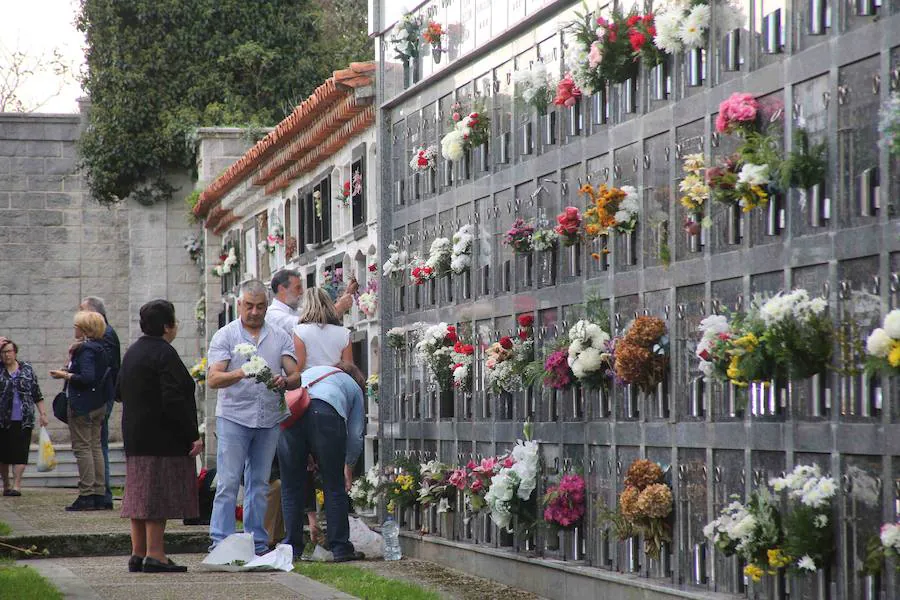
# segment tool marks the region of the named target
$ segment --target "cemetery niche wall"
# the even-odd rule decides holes
[[[408,529],[443,538],[633,575],[690,593],[719,592],[762,598],[900,599],[896,549],[900,508],[900,389],[891,361],[900,290],[900,159],[890,144],[890,99],[900,88],[900,4],[870,1],[700,1],[682,5],[445,0],[423,3],[406,15],[375,14],[379,59],[378,121],[383,271],[382,337],[386,340],[380,421],[383,508],[395,511]]]

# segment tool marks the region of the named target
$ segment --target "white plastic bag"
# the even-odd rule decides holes
[[[201,563],[201,569],[216,571],[279,570],[289,572],[293,569],[293,551],[290,545],[278,544],[275,549],[262,556],[256,556],[253,536],[249,533],[236,533],[229,536],[216,546],[213,550]]]
[[[327,550],[321,545],[317,544],[314,550],[309,557],[309,561],[320,562],[328,562],[333,561],[333,554],[331,551]]]
[[[57,462],[54,448],[46,427],[42,426],[39,433],[39,449],[37,463],[37,470],[40,472],[46,472],[51,471],[56,468]]]
[[[383,557],[383,540],[381,535],[371,529],[360,519],[353,516],[349,517],[350,532],[349,539],[356,551],[363,552],[367,558],[379,558]]]

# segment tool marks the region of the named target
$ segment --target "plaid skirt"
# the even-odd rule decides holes
[[[195,458],[185,456],[127,456],[126,461],[126,482],[121,517],[126,518],[148,520],[157,520],[194,518],[199,516],[198,489]]]

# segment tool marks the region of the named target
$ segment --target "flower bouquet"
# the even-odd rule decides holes
[[[575,83],[571,73],[567,73],[558,83],[555,97],[553,99],[553,103],[558,106],[571,107],[575,105],[582,96],[582,92]]]
[[[349,494],[354,506],[360,509],[367,510],[375,508],[378,499],[380,495],[380,491],[384,487],[385,481],[378,464],[371,467],[362,478],[360,477],[353,481]]]
[[[793,149],[781,164],[780,175],[780,184],[782,189],[786,190],[791,187],[799,188],[801,196],[801,203],[805,203],[806,190],[825,181],[828,166],[827,157],[827,142],[823,141],[817,144],[811,144],[809,132],[800,125],[795,131]]]
[[[562,476],[558,484],[550,486],[543,497],[544,509],[543,517],[545,522],[556,528],[566,529],[578,526],[581,522],[585,513],[585,481],[579,474],[567,474]]]
[[[782,544],[783,538],[780,514],[768,489],[764,487],[752,493],[746,505],[736,499],[722,509],[718,517],[703,528],[704,535],[726,556],[738,555],[746,564],[743,573],[757,583],[768,570],[770,557],[777,563],[781,563],[782,559],[777,549]]]
[[[458,340],[454,345],[450,354],[451,369],[453,381],[453,385],[463,393],[469,393],[472,389],[472,366],[474,358],[474,346],[470,344],[465,344]]]
[[[403,350],[406,346],[406,328],[402,327],[395,327],[390,329],[386,332],[387,342],[387,346],[395,350]]]
[[[590,239],[606,235],[611,231],[626,233],[634,231],[637,223],[637,217],[640,210],[640,199],[635,188],[631,186],[625,186],[621,188],[609,187],[603,184],[596,188],[590,184],[583,184],[579,190],[579,195],[588,196],[590,207],[584,212],[584,224],[585,236]]]
[[[234,245],[230,245],[219,254],[219,263],[213,267],[211,271],[214,276],[221,277],[239,268],[240,262],[237,249]]]
[[[395,53],[395,57],[405,63],[415,59],[419,56],[419,34],[422,29],[423,24],[421,16],[415,15],[411,13],[407,13],[401,17],[396,26],[396,31],[390,39]]]
[[[284,387],[275,385],[275,380],[277,376],[262,357],[257,354],[257,347],[249,343],[241,343],[234,347],[234,353],[245,358],[246,362],[241,367],[241,369],[247,377],[265,385],[267,389],[275,393],[279,399],[279,410],[284,411],[286,410]]]
[[[341,192],[335,199],[343,208],[347,208],[351,206],[352,198],[351,181],[347,180],[343,184]]]
[[[422,285],[435,278],[435,272],[433,268],[428,265],[426,261],[417,255],[413,255],[409,263],[410,273],[410,280],[415,285]]]
[[[378,302],[378,295],[377,297],[378,285],[377,280],[371,279],[367,284],[363,291],[359,293],[355,300],[358,307],[367,318],[373,318],[376,314]]]
[[[519,315],[517,320],[520,328],[515,339],[505,335],[497,342],[489,346],[485,352],[485,366],[487,379],[491,389],[495,393],[507,392],[512,393],[523,389],[525,377],[529,364],[533,359],[534,347],[532,326],[533,318],[530,314]]]
[[[706,381],[719,381],[725,383],[730,382],[741,387],[747,386],[747,381],[742,379],[732,379],[732,375],[738,373],[738,363],[741,355],[740,351],[741,347],[735,343],[740,338],[741,332],[735,330],[726,316],[718,315],[710,315],[702,320],[699,327],[702,336],[694,352],[699,361],[699,369],[704,375]]]
[[[452,243],[450,263],[450,269],[455,274],[461,274],[470,270],[472,265],[474,238],[475,227],[469,223],[461,227],[452,237]]]
[[[532,237],[535,231],[533,226],[525,222],[521,217],[517,217],[510,229],[506,233],[504,237],[504,243],[512,248],[517,253],[530,253],[533,249],[533,241]]]
[[[538,115],[545,115],[553,97],[550,80],[546,67],[541,61],[529,68],[514,72],[513,81],[521,98],[525,103],[535,108]]]
[[[444,237],[439,237],[434,240],[430,247],[428,258],[425,265],[431,269],[434,277],[441,277],[449,273],[451,266],[451,260],[453,245],[449,239]]]
[[[447,464],[432,460],[421,465],[420,469],[421,477],[421,486],[418,493],[418,501],[425,509],[436,504],[438,513],[444,513],[453,511],[458,488],[450,483],[449,478],[453,471]]]
[[[614,369],[617,379],[627,384],[634,384],[645,393],[652,393],[665,378],[668,364],[668,336],[665,322],[657,317],[639,316],[631,324],[623,336],[616,339],[614,345]]]
[[[777,371],[791,379],[803,379],[822,372],[826,369],[831,358],[832,346],[833,325],[827,314],[827,301],[822,298],[810,299],[806,290],[798,289],[786,294],[780,293],[761,304],[758,313],[763,322],[765,329],[760,341],[765,346],[767,354],[771,357]]]
[[[743,162],[740,154],[735,154],[719,161],[718,166],[706,169],[706,181],[713,199],[723,204],[740,206],[744,212],[748,212],[756,208],[768,204],[770,194],[768,188],[771,181],[769,166]]]
[[[900,374],[900,309],[894,309],[884,317],[882,328],[876,328],[868,337],[866,344],[866,370],[870,373],[880,372],[890,376]]]
[[[655,16],[652,12],[644,14],[632,12],[626,20],[627,29],[626,34],[635,60],[640,60],[647,69],[652,68],[663,62],[665,57],[663,53],[655,44],[655,38],[657,31]]]
[[[486,508],[485,497],[490,487],[493,476],[500,470],[501,466],[497,458],[491,457],[482,459],[479,465],[470,460],[466,465],[451,472],[448,478],[448,482],[466,495],[467,503],[475,513]]]
[[[415,503],[418,497],[418,490],[420,486],[420,476],[417,465],[414,470],[408,469],[400,469],[398,473],[388,478],[384,488],[384,495],[387,500],[387,511],[393,513],[397,508],[402,509],[412,507]]]
[[[893,156],[900,154],[900,93],[893,92],[887,102],[884,104],[879,113],[880,117],[878,127],[882,146]]]
[[[203,255],[203,241],[196,235],[193,234],[186,237],[183,243],[185,249],[194,263],[202,267]]]
[[[513,517],[518,517],[518,528],[526,533],[533,527],[536,515],[534,493],[537,483],[539,456],[539,446],[537,442],[519,440],[510,454],[500,460],[500,469],[491,479],[489,488],[483,500],[490,511],[491,520],[500,528],[509,532],[513,531]]]
[[[544,386],[557,390],[566,390],[572,387],[575,381],[575,377],[568,363],[568,339],[564,337],[557,340],[549,350],[545,358],[534,361],[528,366],[526,379],[529,386],[539,379]]]
[[[742,136],[748,133],[758,131],[758,118],[761,114],[760,105],[752,94],[735,92],[728,98],[720,103],[719,110],[715,123],[716,132],[724,134],[731,134],[735,133]]]
[[[333,302],[336,301],[343,286],[343,268],[338,266],[330,267],[325,266],[321,274],[321,282],[319,286],[322,289],[330,296]]]
[[[426,147],[420,147],[413,152],[413,157],[409,164],[411,170],[415,173],[423,173],[436,168],[437,148],[433,145]]]
[[[559,234],[553,229],[548,228],[546,229],[536,229],[531,237],[533,249],[538,252],[548,252],[556,249],[559,244]]]
[[[881,573],[885,561],[893,558],[896,571],[900,573],[900,522],[895,523],[884,523],[881,528],[879,534],[873,535],[866,547],[867,554],[862,570],[862,574],[874,576]]]
[[[205,383],[208,363],[207,358],[203,357],[200,361],[192,366],[189,371],[191,376],[198,384],[202,385]]]
[[[367,397],[377,403],[378,401],[379,381],[379,377],[378,373],[373,373],[366,379],[366,393]]]
[[[668,54],[674,54],[680,51],[698,49],[706,46],[711,19],[709,0],[692,0],[686,3],[677,2],[665,7],[655,18],[656,31],[654,42],[659,49]],[[744,19],[744,14],[741,6],[733,2],[726,1],[716,10],[721,19],[718,25],[718,31],[728,32],[740,26]]]
[[[423,337],[416,345],[416,349],[424,361],[430,368],[442,392],[451,391],[453,383],[453,375],[451,354],[455,345],[459,340],[454,326],[442,322],[436,325],[427,328],[424,332]]]
[[[466,151],[486,143],[490,134],[490,122],[487,114],[472,112],[464,116],[461,112],[461,105],[457,103],[452,106],[453,113],[451,117],[453,122],[453,129],[441,138],[441,151],[444,158],[453,162],[457,162],[463,159]]]
[[[640,56],[640,51],[636,54],[629,36],[632,29],[627,23],[631,17],[641,17],[634,12],[627,17],[618,9],[614,10],[611,16],[611,20],[601,17],[594,18],[584,4],[584,13],[576,13],[577,20],[567,26],[574,36],[574,45],[577,51],[573,53],[572,60],[568,65],[579,88],[588,93],[594,93],[604,88],[605,82],[620,83],[637,76]]]
[[[384,275],[388,277],[394,285],[401,285],[404,273],[408,266],[408,256],[406,250],[401,250],[397,242],[391,242],[388,247],[389,254],[388,258],[382,267]]]
[[[578,383],[589,389],[594,389],[607,386],[608,380],[608,374],[611,367],[611,358],[608,345],[610,340],[610,334],[596,323],[586,320],[578,320],[568,333],[567,363]]]
[[[582,216],[578,208],[570,206],[557,216],[557,225],[554,230],[562,241],[564,246],[570,247],[581,242],[582,238],[582,233],[581,229],[582,221]]]
[[[425,42],[431,45],[432,49],[432,55],[435,63],[439,63],[441,58],[442,46],[442,38],[446,35],[446,31],[443,29],[441,24],[434,21],[430,21],[423,32],[422,37]]]
[[[618,506],[615,512],[604,506],[600,506],[599,525],[611,523],[618,538],[624,540],[637,535],[643,536],[645,553],[654,560],[658,561],[663,543],[672,541],[669,517],[673,509],[673,497],[671,487],[664,482],[664,472],[660,465],[646,459],[638,459],[631,464],[627,470],[624,482],[625,487],[619,496]]]
[[[312,194],[314,206],[314,214],[317,219],[322,220],[323,216],[322,195],[320,189],[315,189]]]
[[[684,177],[679,184],[679,190],[683,194],[679,202],[694,219],[685,221],[685,232],[691,235],[699,235],[701,225],[708,228],[711,224],[710,220],[702,218],[704,208],[710,196],[710,189],[706,181],[705,175],[706,167],[703,153],[687,154],[683,162]]]
[[[790,509],[782,519],[784,534],[783,544],[769,555],[770,567],[790,567],[795,573],[812,572],[829,565],[836,546],[834,527],[831,516],[833,512],[832,502],[837,490],[834,479],[822,475],[818,465],[798,465],[787,477],[770,479],[769,484],[776,493],[786,492]]]

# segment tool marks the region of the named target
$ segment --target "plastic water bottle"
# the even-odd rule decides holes
[[[388,517],[382,526],[383,546],[384,560],[400,560],[402,556],[399,538],[399,525],[392,517]]]

